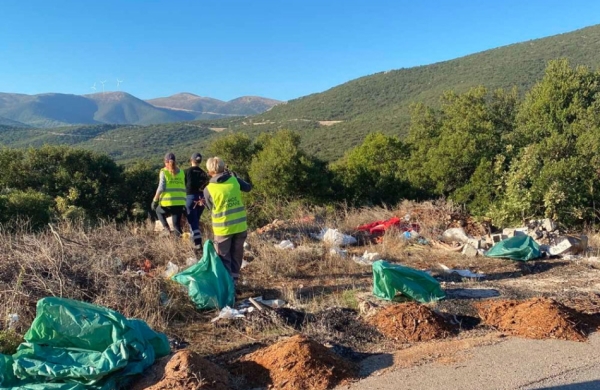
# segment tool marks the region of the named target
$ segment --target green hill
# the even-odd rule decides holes
[[[497,48],[452,60],[429,65],[383,72],[353,80],[321,93],[312,94],[274,107],[267,112],[249,119],[245,125],[237,126],[237,130],[253,133],[276,128],[303,127],[303,143],[308,150],[324,158],[333,159],[341,156],[345,150],[359,143],[368,132],[379,131],[402,136],[406,134],[409,122],[409,107],[414,102],[423,102],[434,105],[438,104],[440,95],[447,90],[462,92],[480,84],[493,89],[517,87],[521,92],[529,88],[541,77],[548,61],[563,57],[569,59],[572,64],[581,64],[595,68],[600,65],[600,24],[572,32]],[[338,123],[323,125],[321,121],[342,121]]]

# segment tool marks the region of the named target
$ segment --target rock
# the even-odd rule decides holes
[[[443,232],[442,237],[443,241],[448,243],[457,242],[466,243],[469,239],[464,229],[462,228],[450,228]]]
[[[479,254],[478,249],[469,244],[465,244],[463,248],[462,254],[468,257],[474,257],[478,255]]]

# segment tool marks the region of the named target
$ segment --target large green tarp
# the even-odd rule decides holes
[[[91,304],[63,298],[50,297],[38,300],[36,316],[22,343],[13,356],[0,355],[0,389],[28,389],[32,390],[51,389],[69,390],[90,389],[104,390],[126,388],[133,375],[138,374],[154,363],[155,359],[168,355],[170,351],[169,341],[164,334],[153,331],[145,322],[135,319],[128,319],[115,311]]]
[[[526,261],[538,258],[541,256],[540,248],[536,241],[531,237],[526,235],[517,236],[501,241],[494,245],[485,255],[486,257],[507,258],[520,261]]]
[[[188,293],[191,299],[199,309],[221,309],[227,306],[233,306],[235,301],[235,288],[231,277],[217,254],[211,241],[207,240],[204,245],[203,256],[199,262],[180,273],[173,276],[172,279],[188,288]]]
[[[373,263],[373,292],[377,297],[388,300],[393,300],[398,292],[419,302],[424,303],[439,300],[445,298],[445,293],[441,288],[439,282],[430,275],[425,272],[399,265],[389,263],[382,260]]]

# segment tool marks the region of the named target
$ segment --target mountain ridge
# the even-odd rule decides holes
[[[187,96],[191,99],[196,100],[200,99],[204,102],[214,102],[210,110],[183,110],[175,107],[155,105],[148,101],[140,99],[126,92],[117,91],[80,95],[56,93],[44,93],[33,95],[14,93],[0,93],[0,116],[2,124],[14,126],[29,126],[47,128],[72,125],[115,124],[146,125],[204,119],[216,119],[225,117],[254,115],[265,111],[280,102],[270,99],[258,97],[248,100],[244,97],[234,99],[230,102],[222,102],[218,99],[204,98],[189,93],[177,94]],[[169,103],[169,97],[163,98],[163,102]]]

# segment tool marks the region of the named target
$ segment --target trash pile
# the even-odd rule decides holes
[[[63,298],[49,297],[38,300],[36,317],[24,337],[24,341],[13,356],[0,355],[0,387],[5,388],[48,389],[113,389],[126,384],[136,375],[141,373],[154,363],[155,359],[168,355],[170,351],[168,339],[164,334],[153,331],[145,322],[137,319],[127,319],[118,312],[99,306]]]
[[[551,299],[543,298],[535,298],[522,301],[516,300],[490,300],[474,303],[478,313],[484,323],[512,335],[535,339],[545,339],[549,338],[576,341],[585,341],[586,337],[580,328],[580,324],[566,307]]]
[[[227,390],[231,389],[228,372],[217,365],[201,357],[197,354],[188,350],[182,350],[171,356],[160,359],[152,366],[146,370],[140,379],[131,384],[130,390],[170,390],[174,389],[191,390]]]
[[[302,335],[297,335],[244,356],[232,365],[232,372],[244,378],[248,388],[254,387],[296,390],[322,390],[329,389],[341,384],[350,379],[356,377],[357,368],[354,364],[339,357],[324,346]]]
[[[587,237],[583,235],[578,236],[562,234],[553,220],[548,218],[541,220],[531,220],[526,226],[517,228],[505,228],[502,232],[475,237],[467,235],[463,228],[452,228],[445,230],[439,240],[433,242],[435,247],[456,252],[460,251],[465,256],[472,257],[483,255],[490,257],[507,258],[520,261],[526,261],[546,256],[576,256],[585,253],[587,249]]]
[[[413,302],[387,306],[369,319],[369,323],[375,326],[382,334],[391,339],[401,342],[411,342],[426,341],[443,338],[447,337],[450,333],[450,329],[443,317],[436,313],[426,306]]]

